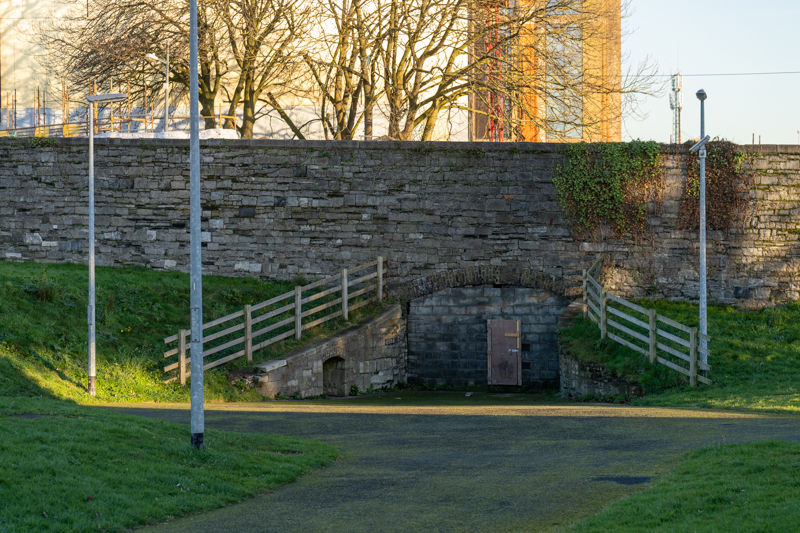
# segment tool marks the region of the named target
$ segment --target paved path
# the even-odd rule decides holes
[[[206,427],[239,431],[277,433],[326,441],[341,450],[342,458],[331,466],[270,493],[239,504],[150,528],[157,532],[444,532],[552,531],[596,511],[609,502],[647,486],[646,481],[664,469],[683,452],[705,445],[767,439],[800,440],[800,427],[795,419],[709,412],[603,406],[485,405],[470,404],[467,398],[458,405],[409,405],[390,397],[396,405],[371,405],[353,401],[207,405]],[[176,409],[128,408],[124,411],[188,424],[186,405]],[[413,393],[403,398],[413,403]]]

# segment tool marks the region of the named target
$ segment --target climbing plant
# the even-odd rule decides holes
[[[706,170],[706,187],[707,225],[709,229],[728,231],[738,223],[744,223],[751,212],[756,199],[749,194],[755,186],[755,175],[744,168],[748,156],[735,144],[725,140],[708,142],[707,147]],[[690,152],[685,156],[688,172],[688,176],[682,200],[679,228],[687,230],[699,229],[699,154]]]
[[[593,235],[602,225],[609,225],[617,237],[630,236],[639,239],[647,230],[647,206],[650,201],[659,207],[663,185],[661,166],[661,146],[657,143],[636,140],[628,143],[571,144],[567,146],[565,162],[557,167],[553,181],[556,188],[556,197],[564,213],[571,234],[578,239]]]

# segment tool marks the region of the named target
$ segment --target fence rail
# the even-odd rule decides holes
[[[204,365],[202,369],[207,370],[245,356],[251,362],[254,352],[290,337],[300,340],[304,331],[339,317],[349,318],[349,313],[372,302],[383,300],[384,268],[383,257],[351,269],[342,269],[340,273],[303,286],[297,286],[291,291],[254,305],[245,305],[244,309],[203,324],[204,338],[203,358],[218,354],[223,356]],[[178,375],[167,380],[167,382],[179,379],[182,385],[191,374],[188,367],[191,335],[189,330],[182,329],[177,334],[164,338],[165,344],[177,343],[176,347],[164,352],[165,359],[178,355],[178,361],[163,367],[165,373],[178,369]],[[269,320],[268,325],[254,330],[254,326],[259,325]]]
[[[582,286],[584,315],[598,325],[603,339],[608,338],[648,357],[651,363],[659,363],[688,377],[691,386],[697,386],[698,382],[710,385],[712,381],[700,373],[711,371],[711,366],[698,359],[698,353],[710,357],[711,351],[700,346],[698,340],[702,339],[711,342],[711,337],[698,332],[697,328],[692,328],[658,314],[652,309],[647,309],[610,293],[606,292],[602,285],[597,279],[602,269],[602,256],[587,270],[583,270],[583,282]],[[638,313],[641,317],[634,316],[630,313]],[[688,368],[680,363],[688,363]]]
[[[57,124],[43,124],[35,126],[14,128],[8,127],[0,130],[0,137],[89,137],[89,124],[87,120]],[[159,120],[152,117],[111,117],[95,118],[94,125],[96,134],[111,132],[131,132],[132,126],[136,123],[142,123],[144,128],[133,130],[143,132],[154,132],[153,120]],[[235,116],[221,115],[201,116],[200,120],[213,119],[220,121],[227,119],[235,120]],[[171,116],[170,120],[172,128],[176,127],[174,123],[184,120],[189,120],[189,117]]]

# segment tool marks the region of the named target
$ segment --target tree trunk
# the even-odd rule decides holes
[[[215,101],[215,94],[210,95],[201,89],[199,97],[199,101],[201,108],[201,116],[205,117],[205,129],[212,129],[216,127],[215,111],[214,107]]]
[[[255,109],[258,96],[255,91],[253,82],[250,78],[245,81],[244,95],[242,102],[243,111],[242,124],[239,130],[241,138],[246,139],[252,139],[255,122]]]

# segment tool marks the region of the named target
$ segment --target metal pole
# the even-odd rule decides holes
[[[707,151],[705,146],[699,151],[700,167],[700,254],[699,307],[700,305],[699,314],[700,332],[707,336],[707,288],[706,255],[706,160]],[[701,104],[701,139],[705,138],[705,128],[704,103],[706,96],[704,92],[700,98]],[[707,350],[707,341],[701,337],[700,342],[700,347]],[[700,359],[703,363],[707,363],[707,355],[701,351],[700,355]]]
[[[165,64],[166,68],[165,87],[165,120],[164,131],[167,132],[169,123],[169,66],[170,44],[168,40],[166,47],[166,60]]]
[[[91,126],[94,120],[94,103],[89,103],[89,185],[88,189],[89,201],[89,284],[88,321],[88,332],[89,336],[88,345],[89,362],[88,367],[88,393],[92,396],[96,396],[96,359],[95,316],[95,213],[94,190],[94,130]]]
[[[191,423],[191,443],[196,449],[204,448],[204,395],[202,305],[201,223],[201,192],[200,169],[199,124],[198,48],[197,0],[190,0],[190,241],[191,253],[190,257],[191,269],[190,279],[191,285]]]

